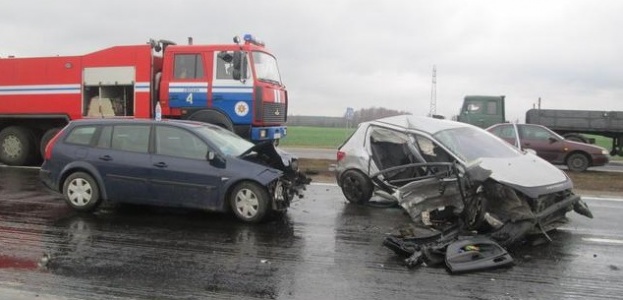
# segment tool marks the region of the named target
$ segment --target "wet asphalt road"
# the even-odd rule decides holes
[[[517,264],[511,268],[452,276],[442,267],[406,268],[402,260],[382,246],[383,235],[410,221],[401,209],[349,205],[334,185],[310,185],[305,199],[297,200],[284,218],[260,225],[242,224],[229,215],[145,207],[107,207],[94,214],[81,215],[66,207],[60,197],[49,193],[38,181],[38,170],[0,167],[0,299],[101,299],[122,298],[145,299],[496,299],[623,299],[623,259],[623,200],[586,198],[596,218],[592,220],[573,214],[569,224],[552,234],[553,243],[534,247],[526,246],[510,249]]]

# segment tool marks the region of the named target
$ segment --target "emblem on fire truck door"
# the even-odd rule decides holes
[[[236,103],[234,108],[236,115],[242,117],[248,114],[249,110],[249,107],[247,103],[243,101],[240,101]]]

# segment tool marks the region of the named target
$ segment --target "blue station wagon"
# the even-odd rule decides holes
[[[62,193],[68,205],[79,211],[93,211],[104,201],[202,209],[214,211],[233,211],[239,219],[249,222],[257,222],[272,214],[285,212],[294,196],[302,196],[302,191],[310,180],[298,170],[297,159],[276,148],[270,143],[254,144],[221,127],[203,123],[175,120],[156,121],[147,119],[86,119],[71,122],[53,138],[46,148],[40,178],[46,186],[57,192]]]

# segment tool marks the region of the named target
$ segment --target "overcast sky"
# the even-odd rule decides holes
[[[429,113],[432,85],[432,69],[436,65],[436,113],[448,116],[457,114],[464,95],[507,95],[507,118],[524,122],[524,113],[542,97],[542,108],[613,110],[623,110],[623,1],[559,0],[424,1],[334,0],[297,1],[293,0],[262,1],[258,0],[197,1],[67,0],[46,1],[4,1],[0,10],[0,57],[17,56],[79,55],[115,45],[145,43],[149,38],[173,40],[183,45],[191,35],[195,44],[229,43],[234,35],[249,33],[259,36],[278,59],[282,77],[289,91],[289,114],[342,116],[347,108],[384,107],[424,115]]]

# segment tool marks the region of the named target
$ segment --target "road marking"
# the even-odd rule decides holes
[[[614,198],[600,197],[586,196],[582,196],[580,197],[584,200],[589,199],[592,201],[608,201],[619,202],[623,202],[623,199],[621,198]]]
[[[594,238],[582,238],[582,240],[590,242],[602,243],[607,244],[623,245],[623,240],[612,239]]]
[[[334,183],[327,183],[317,182],[313,182],[309,185],[318,186],[326,186],[337,187],[338,185]]]

